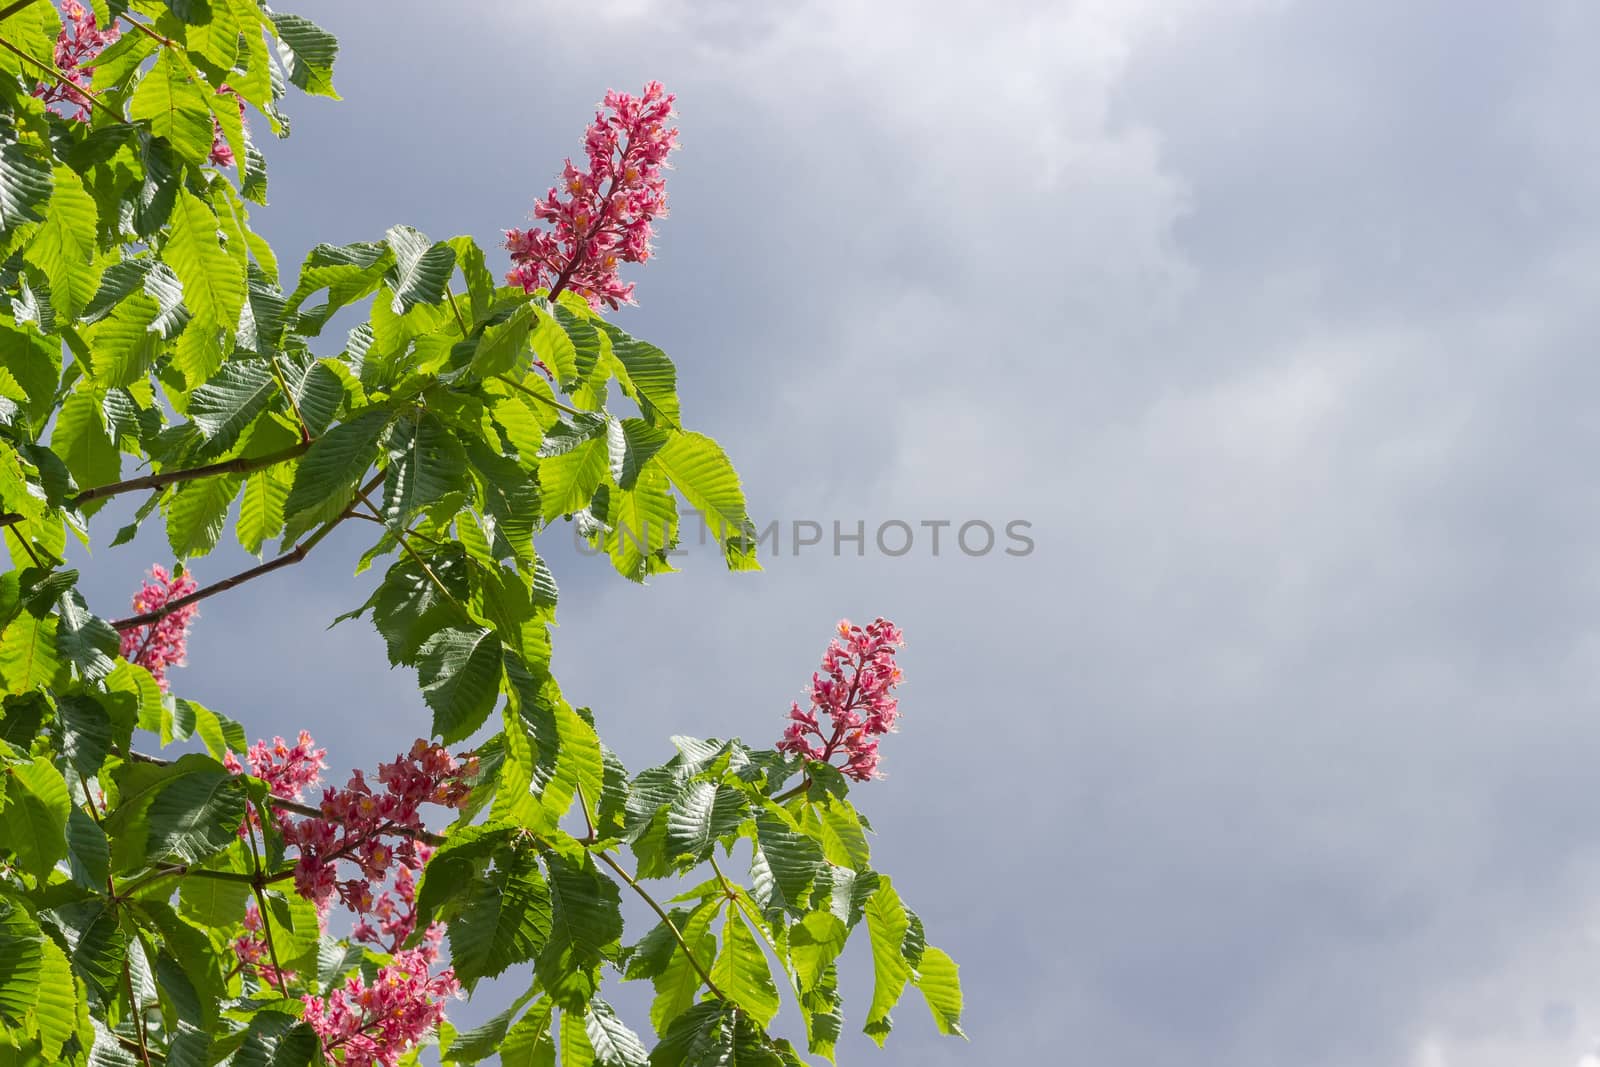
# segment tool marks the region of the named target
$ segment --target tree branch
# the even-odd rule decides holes
[[[300,562],[336,527],[348,517],[348,513],[342,513],[319,528],[315,533],[292,549],[264,563],[204,587],[192,593],[169,602],[154,610],[111,622],[111,626],[120,632],[157,622],[173,611],[234,588],[250,580]],[[369,492],[381,482],[383,476],[382,471],[357,493]]]
[[[285,449],[259,457],[249,458],[241,457],[194,468],[161,472],[91,488],[76,494],[70,502],[75,506],[133,491],[162,488],[174,484],[222,474],[246,474],[283,463],[303,455],[311,447],[312,441],[303,441]]]
[[[96,94],[75,83],[63,72],[51,64],[45,63],[30,55],[3,38],[0,38],[0,47],[8,51],[37,68],[59,84],[70,88],[107,114],[114,117],[117,122],[125,122],[126,118],[120,110],[107,104]],[[13,3],[12,7],[0,12],[0,20],[13,12],[12,8],[20,10],[19,6]]]

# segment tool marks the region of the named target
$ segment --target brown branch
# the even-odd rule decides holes
[[[115,118],[116,122],[125,122],[126,118],[121,110],[106,104],[100,96],[75,83],[63,72],[51,64],[42,62],[1,37],[0,46],[35,67],[64,87],[69,87],[74,93],[79,94],[96,107]],[[0,18],[5,17],[6,12],[0,12]]]
[[[728,999],[717,987],[707,970],[701,966],[684,937],[670,916],[654,898],[618,863],[605,851],[591,850],[591,854],[606,864],[618,875],[652,908],[675,939],[693,968],[711,992],[720,999]]]
[[[268,794],[266,800],[275,809],[304,817],[321,819],[342,824],[342,820],[331,819],[317,807]],[[444,843],[445,838],[424,829],[398,826],[391,823],[384,832],[403,837],[407,837],[436,847]],[[235,880],[251,880],[249,875],[240,876],[230,872],[216,872],[205,869],[194,869],[183,866],[168,869],[161,873],[181,875],[200,874],[213,877],[224,877]],[[171,762],[159,757],[136,751],[129,751],[128,756],[129,760],[165,767]]]
[[[246,474],[283,463],[303,455],[311,447],[312,441],[303,441],[280,451],[253,458],[240,457],[194,468],[161,472],[91,488],[76,494],[70,502],[75,506],[133,491],[162,488],[174,484],[222,474]]]
[[[336,527],[348,517],[348,513],[342,513],[319,528],[315,533],[292,549],[264,563],[204,587],[192,593],[169,602],[154,610],[111,622],[111,626],[120,632],[157,622],[171,612],[229,590],[250,580],[300,562]],[[369,492],[381,482],[383,476],[382,471],[358,492]]]

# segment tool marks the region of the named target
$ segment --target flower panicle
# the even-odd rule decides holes
[[[788,725],[776,749],[826,763],[840,756],[839,771],[858,782],[879,777],[879,737],[896,730],[899,716],[898,700],[894,693],[903,677],[894,655],[904,643],[902,631],[891,622],[880,617],[863,628],[843,619],[823,656],[820,670],[813,674],[809,690],[809,706],[803,710],[797,701],[790,708]]]
[[[534,207],[533,216],[550,228],[510,229],[504,235],[513,266],[506,279],[531,294],[544,288],[552,298],[567,289],[584,298],[593,308],[633,303],[633,284],[622,282],[617,271],[622,263],[644,263],[652,255],[653,222],[666,214],[665,171],[669,154],[678,147],[676,127],[669,127],[675,96],[666,92],[659,82],[651,81],[638,96],[609,89],[594,120],[585,131],[586,166],[580,167],[567,158],[560,179]]]

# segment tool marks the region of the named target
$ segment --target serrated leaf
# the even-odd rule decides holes
[[[210,206],[185,188],[180,188],[173,206],[169,234],[161,255],[182,283],[185,304],[199,322],[230,330],[238,321],[246,297],[245,270],[219,243],[217,217]]]
[[[892,1025],[889,1013],[898,1001],[911,974],[911,969],[903,955],[902,946],[909,924],[906,910],[887,878],[881,878],[878,889],[866,903],[865,913],[873,955],[874,988],[863,1031],[873,1038],[881,1047]]]
[[[265,541],[278,535],[284,524],[284,513],[291,483],[289,478],[278,468],[269,468],[252,473],[245,482],[236,527],[236,534],[244,551],[259,555]]]
[[[721,448],[715,441],[697,433],[676,433],[656,453],[655,461],[667,474],[678,491],[702,515],[711,534],[723,545],[725,558],[730,569],[756,569],[754,530],[746,512],[746,504],[737,473]]]
[[[69,166],[55,167],[52,189],[43,222],[24,252],[25,258],[44,272],[50,283],[50,300],[60,321],[71,322],[89,302],[98,283],[98,272],[95,267],[97,219],[97,207],[78,176]]]
[[[18,867],[42,881],[58,861],[67,855],[66,827],[71,803],[64,779],[47,759],[38,758],[29,762],[7,765],[0,776],[5,784],[4,816],[0,820],[0,848],[9,849],[15,856]]]
[[[148,121],[152,134],[167,140],[180,156],[196,165],[204,163],[209,155],[212,139],[212,121],[204,90],[184,63],[170,50],[163,50],[152,69],[145,75],[133,92],[129,106],[130,117],[136,121]]]
[[[960,1025],[963,1002],[957,966],[945,952],[929,945],[924,951],[920,966],[911,979],[922,993],[940,1032],[948,1035],[965,1036]]]
[[[674,855],[698,863],[707,859],[720,838],[735,832],[748,813],[748,805],[742,793],[732,788],[701,781],[690,783],[674,800],[667,811],[667,845]]]
[[[435,305],[443,300],[455,266],[455,252],[447,242],[431,242],[417,230],[406,226],[396,226],[387,231],[386,239],[396,258],[391,287],[394,291],[390,306],[395,315],[403,315],[418,304]]]
[[[387,428],[392,416],[387,410],[371,411],[334,427],[315,442],[297,466],[294,481],[285,504],[285,514],[291,531],[301,531],[335,518],[347,508],[361,479],[377,456],[379,438]]]
[[[268,361],[260,359],[236,360],[225,363],[216,375],[196,389],[191,395],[186,414],[217,451],[231,447],[245,428],[264,410],[278,386]]]
[[[720,951],[712,967],[711,978],[719,990],[748,1013],[760,1027],[765,1027],[777,1013],[780,1003],[778,990],[772,978],[768,961],[755,934],[751,931],[739,909],[730,901],[727,907]]]
[[[458,915],[449,922],[451,961],[457,976],[469,992],[480,978],[500,975],[513,964],[533,959],[548,940],[551,921],[551,901],[548,887],[536,867],[510,873],[498,872],[493,880],[479,878],[469,888]]]
[[[76,483],[83,488],[97,487],[117,481],[121,471],[121,454],[107,432],[101,405],[91,393],[75,392],[66,400],[57,416],[50,442],[51,449],[66,465]]]
[[[600,998],[596,998],[590,1003],[585,1020],[586,1032],[597,1062],[604,1067],[648,1067],[649,1057],[639,1037],[617,1017],[610,1005]]]
[[[639,407],[643,416],[654,424],[676,427],[682,419],[676,389],[676,370],[670,359],[658,347],[632,337],[616,327],[602,323],[601,328],[609,335],[618,379],[625,392]]]
[[[466,454],[455,432],[430,413],[425,413],[415,422],[402,423],[391,438],[390,454],[385,476],[383,516],[392,528],[403,529],[417,512],[466,487]]]
[[[41,208],[50,198],[53,181],[51,165],[33,149],[10,139],[0,143],[0,235],[8,234],[21,224],[42,220]]]
[[[520,1020],[507,1031],[499,1050],[501,1067],[554,1067],[556,1060],[555,1044],[550,1033],[553,1003],[548,998],[540,1001]]]
[[[229,474],[194,480],[183,484],[174,492],[168,494],[163,503],[169,545],[177,559],[204,556],[217,546],[229,509],[241,485],[241,477]]]
[[[464,740],[480,726],[492,711],[499,693],[500,663],[500,643],[493,631],[482,628],[475,630],[448,628],[435,633],[421,648],[418,655],[418,674],[425,701],[434,712],[433,732],[446,744]]]
[[[109,845],[104,833],[92,817],[79,808],[73,807],[69,814],[66,833],[67,838],[69,871],[75,884],[91,891],[98,892],[104,889],[109,871]]]
[[[551,934],[536,962],[535,971],[551,998],[564,1008],[581,1011],[598,988],[600,963],[614,956],[623,929],[617,885],[598,871],[586,855],[581,865],[554,853],[545,856],[552,904]]]
[[[290,83],[309,94],[340,99],[332,81],[332,69],[338,53],[338,43],[335,36],[308,20],[299,16],[274,12],[270,16],[278,38],[278,51]]]
[[[699,905],[680,926],[684,941],[694,951],[694,962],[689,961],[681,947],[672,940],[668,961],[660,973],[652,978],[655,991],[650,1013],[652,1024],[658,1034],[664,1034],[676,1018],[693,1006],[703,985],[700,968],[709,970],[716,954],[717,944],[709,929],[720,908],[720,898],[714,898]]]

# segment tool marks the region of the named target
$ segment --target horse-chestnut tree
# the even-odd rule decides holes
[[[604,317],[634,295],[619,271],[647,260],[676,140],[672,96],[653,82],[638,94],[611,92],[526,228],[506,231],[503,285],[485,250],[467,236],[436,241],[401,223],[367,242],[318,245],[289,273],[248,218],[268,190],[261,135],[286,136],[288,90],[334,97],[335,38],[309,21],[250,0],[10,0],[0,5],[0,515],[10,567],[0,581],[0,1064],[268,1065],[446,1063],[658,1065],[799,1063],[798,1047],[830,1060],[845,1017],[835,964],[850,935],[865,928],[874,976],[864,1029],[881,1043],[907,986],[920,990],[940,1031],[960,1033],[957,971],[870,856],[865,823],[849,791],[876,776],[880,738],[896,726],[899,631],[887,621],[840,626],[802,707],[758,725],[773,747],[677,736],[668,762],[631,774],[597,733],[606,718],[568,700],[550,670],[557,584],[535,542],[556,519],[569,519],[626,580],[668,571],[684,506],[697,513],[733,570],[757,570],[754,536],[737,473],[713,439],[687,428],[671,360]],[[328,756],[296,722],[253,744],[228,716],[176,695],[196,606],[305,560],[336,527],[362,523],[374,537],[354,569],[387,566],[373,594],[344,617],[371,620],[393,664],[412,668],[431,719],[394,738],[392,762],[323,782]],[[91,611],[66,560],[67,542],[103,543],[96,515],[111,498],[139,493],[112,545],[160,521],[176,563],[152,568],[125,613]],[[521,992],[483,1026],[457,1032],[446,1012],[491,975]],[[629,1027],[600,995],[606,980],[650,983],[650,1016]],[[227,537],[264,561],[229,577],[189,568]],[[786,1001],[805,1025],[795,1044],[767,1032]],[[625,929],[623,895],[648,905],[650,923]]]

